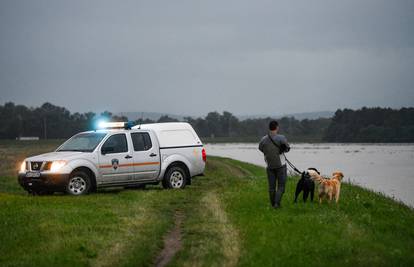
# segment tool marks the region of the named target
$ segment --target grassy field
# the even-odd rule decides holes
[[[293,204],[293,193],[297,177],[290,177],[281,210],[274,210],[268,205],[267,184],[263,168],[229,159],[209,157],[206,176],[194,178],[193,185],[181,191],[162,190],[160,186],[151,186],[144,190],[108,190],[82,197],[59,195],[35,197],[27,195],[18,185],[15,176],[19,163],[25,156],[51,150],[59,144],[55,141],[37,143],[0,142],[1,163],[0,184],[0,266],[152,266],[164,245],[164,237],[174,226],[178,215],[182,221],[180,228],[182,247],[168,264],[172,266],[304,266],[414,266],[414,210],[375,193],[347,184],[343,185],[340,204],[336,205],[303,203]]]

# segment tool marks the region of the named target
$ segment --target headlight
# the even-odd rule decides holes
[[[50,169],[51,172],[55,172],[62,168],[66,163],[66,161],[53,161],[51,166]]]
[[[25,172],[26,170],[26,163],[24,160],[21,164],[20,168],[20,172]]]

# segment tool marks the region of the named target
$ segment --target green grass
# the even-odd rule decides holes
[[[414,262],[414,230],[413,226],[414,218],[413,210],[390,199],[358,187],[346,184],[341,188],[341,199],[338,205],[300,203],[296,204],[292,203],[296,179],[289,179],[282,209],[274,211],[264,204],[268,197],[264,194],[267,186],[265,180],[256,177],[264,177],[264,171],[259,168],[246,164],[239,163],[229,160],[225,160],[246,169],[250,169],[255,176],[237,181],[235,185],[223,191],[223,202],[227,203],[226,208],[235,226],[243,237],[244,244],[240,259],[240,265],[250,266],[253,262],[259,266],[281,265],[294,266],[304,265],[311,266],[326,266],[334,262],[336,266],[412,266]]]
[[[144,190],[108,190],[82,197],[74,197],[58,194],[51,196],[32,197],[28,195],[18,186],[15,175],[19,161],[28,155],[49,151],[60,143],[55,141],[22,143],[13,141],[0,143],[2,162],[0,177],[0,266],[150,266],[163,246],[163,236],[174,227],[174,214],[177,210],[184,215],[182,227],[182,248],[169,264],[173,266],[333,266],[414,266],[414,213],[412,209],[391,199],[358,187],[346,184],[342,188],[340,204],[336,205],[303,203],[293,204],[293,193],[297,177],[289,178],[281,209],[275,210],[268,205],[267,186],[264,169],[253,165],[228,159],[209,157],[206,176],[195,178],[192,185],[183,190],[163,190],[158,186],[151,186]]]

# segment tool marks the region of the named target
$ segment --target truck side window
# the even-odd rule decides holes
[[[106,140],[101,149],[101,151],[105,151],[105,154],[119,153],[128,152],[128,148],[127,144],[126,135],[124,134],[116,134],[111,136]]]
[[[131,133],[134,149],[136,151],[145,151],[149,150],[152,146],[150,135],[147,133]]]

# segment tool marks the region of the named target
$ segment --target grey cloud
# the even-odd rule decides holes
[[[212,110],[228,110],[238,114],[279,114],[364,106],[386,106],[397,107],[414,105],[414,79],[411,73],[414,66],[414,36],[412,28],[414,24],[414,5],[411,1],[152,1],[0,1],[0,103],[11,101],[31,105],[38,105],[46,101],[65,106],[74,111],[100,110],[107,109],[115,111],[150,111],[200,115]]]

